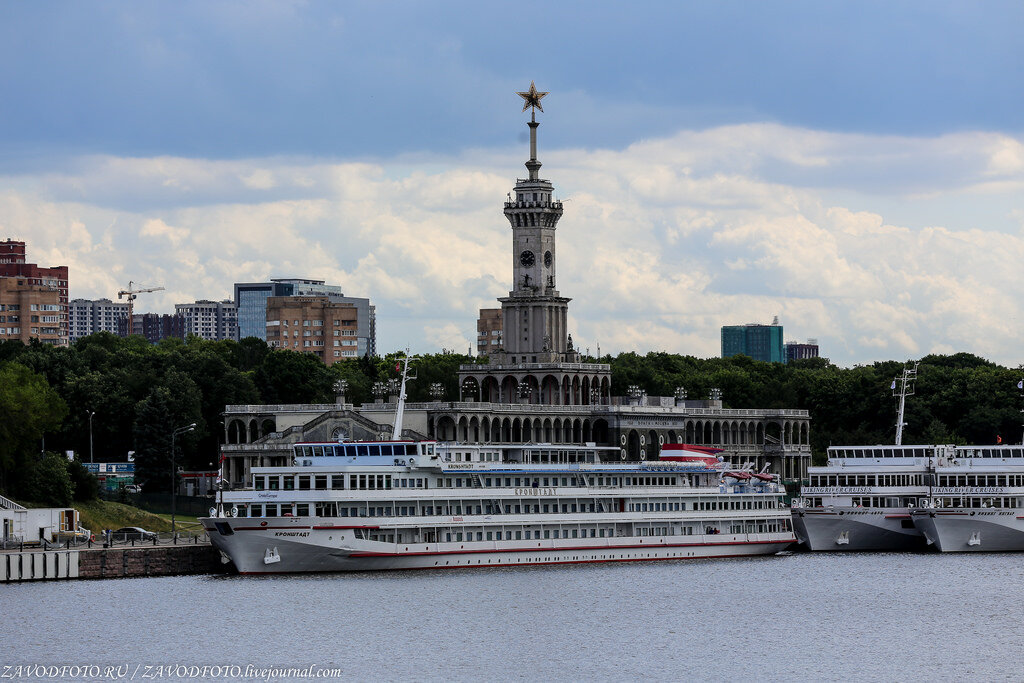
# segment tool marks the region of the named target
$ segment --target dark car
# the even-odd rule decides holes
[[[113,541],[117,542],[132,541],[150,541],[158,537],[155,532],[148,531],[138,527],[123,527],[112,532],[111,536]]]

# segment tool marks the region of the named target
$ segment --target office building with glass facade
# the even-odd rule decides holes
[[[721,327],[721,354],[722,358],[743,354],[757,361],[786,363],[783,340],[783,326],[776,324],[769,325],[755,324],[727,326]]]

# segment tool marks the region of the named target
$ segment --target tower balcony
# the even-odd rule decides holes
[[[563,209],[562,201],[505,201],[504,206],[505,210],[516,209],[531,209],[538,208],[554,210],[561,212]]]

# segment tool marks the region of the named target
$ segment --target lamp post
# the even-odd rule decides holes
[[[346,379],[339,379],[334,383],[333,387],[336,394],[336,405],[342,405],[345,403],[346,393],[349,385]]]
[[[176,478],[175,455],[175,443],[177,435],[192,431],[196,428],[196,423],[192,423],[188,425],[172,430],[171,459],[171,496],[172,518],[172,536],[176,531]],[[173,539],[176,541],[176,534]]]
[[[85,410],[88,416],[89,422],[89,435],[90,457],[90,463],[94,463],[93,456],[93,432],[92,423],[95,412],[90,410]]]

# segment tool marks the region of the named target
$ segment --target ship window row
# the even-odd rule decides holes
[[[844,458],[871,458],[894,457],[929,457],[934,450],[930,448],[914,447],[889,447],[885,448],[829,448],[829,457]]]
[[[389,474],[343,474],[325,475],[254,475],[254,489],[258,491],[265,490],[325,490],[329,488],[333,490],[389,490],[393,488],[426,488],[428,481],[424,478],[395,478]]]
[[[810,486],[885,486],[889,487],[906,486],[925,486],[924,474],[876,474],[859,475],[811,474],[810,479]]]
[[[973,457],[982,458],[1004,458],[1013,457],[1017,458],[1024,457],[1024,448],[1003,446],[996,448],[978,448],[958,447],[955,452],[954,457],[959,458],[969,458]]]
[[[620,538],[634,536],[664,538],[680,536],[713,535],[724,533],[741,534],[790,532],[792,528],[789,518],[780,519],[726,520],[707,525],[695,524],[679,524],[660,526],[618,524],[614,525],[533,526],[502,525],[501,529],[471,528],[452,528],[448,527],[406,530],[354,529],[353,534],[356,538],[390,543],[408,543],[461,542],[561,540],[600,538]]]
[[[453,452],[451,455],[450,460],[456,462],[469,462],[473,461],[486,462],[500,462],[500,453],[496,452],[480,452],[477,458],[473,458],[473,452]]]
[[[1024,475],[1011,474],[999,475],[994,474],[989,475],[965,474],[938,476],[938,486],[994,487],[1024,487]]]
[[[557,503],[494,501],[439,501],[435,504],[402,505],[391,502],[372,505],[368,503],[350,504],[327,501],[312,503],[292,503],[238,504],[238,514],[243,517],[308,516],[311,509],[316,517],[389,517],[455,515],[548,514],[608,513],[613,512],[648,512],[777,509],[781,506],[777,498],[771,500],[695,502],[690,504],[680,501],[656,501],[638,502],[586,500]]]
[[[778,507],[778,498],[768,500],[735,500],[704,502],[699,500],[694,505],[693,510],[739,510],[770,509]],[[629,503],[628,511],[649,512],[672,511],[687,510],[686,503],[672,502],[646,502],[642,503]]]
[[[379,456],[417,456],[417,445],[413,443],[394,443],[392,444],[354,444],[320,445],[311,446],[307,445],[295,446],[295,453],[299,457],[335,456],[344,457]],[[433,450],[433,445],[426,445],[426,454],[431,454]]]
[[[899,496],[895,497],[891,496],[866,496],[852,498],[851,502],[854,507],[887,508],[906,508],[918,505],[919,498],[915,497]],[[809,497],[804,500],[807,507],[821,507],[835,505],[833,500],[821,497]]]
[[[590,476],[585,478],[571,477],[491,477],[487,476],[480,479],[482,487],[564,487],[593,486],[650,486],[663,487],[689,485],[690,481],[687,477],[666,476],[620,477]],[[438,486],[444,488],[457,488],[461,487],[472,488],[474,484],[474,478],[480,475],[453,476],[438,479]]]
[[[1014,497],[1004,497],[970,496],[966,497],[940,497],[940,507],[965,508],[995,508],[1016,509],[1022,506],[1024,500]]]

